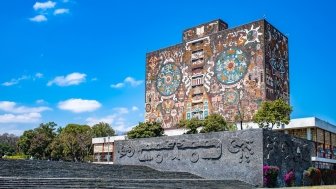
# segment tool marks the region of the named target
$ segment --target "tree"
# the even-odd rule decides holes
[[[102,137],[113,136],[115,135],[115,131],[113,129],[108,123],[100,122],[97,124],[96,124],[92,127],[93,137]]]
[[[278,127],[284,124],[288,124],[290,120],[290,114],[292,111],[292,107],[289,106],[285,101],[281,99],[278,99],[274,101],[267,101],[263,102],[261,106],[253,118],[253,121],[258,124],[260,128],[267,128],[272,129],[275,125]]]
[[[219,114],[212,114],[208,116],[207,116],[204,121],[204,125],[202,131],[201,129],[201,133],[217,132],[222,131],[229,130],[226,122],[223,117]]]
[[[130,131],[127,134],[128,138],[132,139],[135,138],[142,138],[157,137],[162,136],[164,132],[163,128],[161,127],[161,123],[155,122],[144,122],[146,123],[140,122],[139,124]]]
[[[203,124],[203,120],[200,120],[196,118],[193,118],[189,120],[180,120],[179,125],[179,127],[183,127],[189,129],[186,133],[187,134],[197,134],[198,132],[197,128],[201,127]]]
[[[19,137],[16,136],[12,134],[5,133],[1,135],[0,136],[0,158],[4,155],[12,155],[16,153],[17,148],[16,148]]]
[[[55,126],[56,128],[57,124],[53,122],[50,122],[46,123],[41,123],[39,127],[35,129],[34,128],[35,136],[31,139],[30,151],[33,156],[39,159],[49,159],[50,157],[51,152],[50,145],[56,135],[55,130]]]
[[[29,130],[24,132],[22,136],[20,138],[18,144],[19,148],[26,154],[33,156],[39,159],[46,159],[50,158],[51,148],[50,150],[50,145],[54,138],[56,134],[54,131],[57,124],[53,122],[49,122],[47,123],[41,123],[38,127],[33,130]]]
[[[71,160],[76,161],[84,161],[84,158],[89,155],[92,154],[92,131],[90,126],[86,125],[73,124],[69,124],[64,128],[63,128],[61,133],[59,137],[60,142],[63,146],[62,145],[63,151],[63,156],[71,158]],[[54,149],[54,152],[56,152],[60,149]],[[55,147],[59,146],[56,144],[54,144]]]
[[[57,160],[64,159],[64,157],[65,157],[63,152],[64,150],[64,146],[61,141],[60,139],[60,135],[56,136],[50,145],[51,153],[50,155],[53,160]]]
[[[27,155],[32,155],[30,149],[32,141],[35,136],[35,134],[34,130],[26,130],[28,131],[24,131],[23,135],[19,138],[18,145],[18,149],[19,147],[20,151]]]

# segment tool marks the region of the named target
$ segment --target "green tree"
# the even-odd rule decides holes
[[[229,131],[237,131],[237,125],[234,123],[229,123],[231,124],[227,124],[228,130]]]
[[[128,138],[132,139],[135,138],[142,138],[157,137],[162,136],[164,132],[163,128],[161,127],[161,123],[155,122],[144,122],[146,123],[140,122],[139,124],[130,131],[127,134]]]
[[[93,137],[102,137],[113,136],[115,135],[115,131],[113,129],[108,123],[100,122],[100,123],[93,125],[92,129],[93,135]]]
[[[193,118],[189,120],[180,120],[179,125],[177,126],[186,128],[189,130],[185,133],[188,134],[197,134],[198,132],[197,128],[201,127],[204,123],[204,121],[202,120],[200,120],[196,118]]]
[[[39,159],[49,159],[50,157],[51,152],[50,145],[56,135],[55,131],[57,124],[53,122],[49,122],[47,123],[41,123],[39,127],[35,129],[34,130],[34,136],[30,141],[30,146],[29,151],[31,155]]]
[[[35,134],[34,130],[26,130],[28,131],[24,131],[23,135],[19,138],[18,145],[19,150],[25,154],[28,155],[32,155],[31,152],[30,148],[31,146],[32,141],[35,136]]]
[[[204,121],[204,125],[201,131],[199,132],[203,133],[216,132],[222,131],[229,130],[226,122],[223,117],[219,114],[212,114],[208,116],[207,116]]]
[[[13,155],[15,152],[15,148],[12,146],[11,146],[7,143],[0,143],[0,158],[4,155]]]
[[[288,124],[290,120],[290,114],[292,111],[292,107],[288,105],[285,101],[281,99],[278,99],[274,101],[267,101],[263,102],[261,106],[253,118],[253,121],[258,124],[260,128],[266,128],[273,129],[274,125],[278,127],[283,124]]]
[[[59,137],[60,142],[63,146],[62,145],[63,151],[63,156],[69,158],[74,161],[84,161],[84,158],[92,154],[92,131],[90,126],[86,125],[72,124],[68,124],[62,131]]]
[[[17,144],[19,137],[16,136],[12,134],[5,133],[1,135],[0,136],[0,158],[4,155],[12,155],[16,153],[17,151]]]

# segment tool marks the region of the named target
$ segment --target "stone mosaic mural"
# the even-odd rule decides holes
[[[220,20],[216,20],[184,31],[182,43],[171,47],[148,53],[146,57],[146,121],[160,121],[165,129],[175,128],[180,119],[190,119],[194,117],[202,119],[212,113],[219,113],[229,122],[239,121],[241,116],[244,121],[250,121],[260,105],[262,101],[280,98],[288,99],[288,62],[287,39],[279,32],[264,20],[258,21],[231,29],[227,29],[227,24]]]

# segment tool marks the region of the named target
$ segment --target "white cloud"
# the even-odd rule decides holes
[[[7,87],[19,84],[20,82],[24,80],[28,80],[32,79],[33,80],[40,79],[44,76],[43,75],[42,73],[37,73],[33,76],[28,75],[24,75],[18,78],[14,78],[9,81],[5,82],[0,85],[5,86]]]
[[[105,117],[98,118],[92,117],[87,118],[86,120],[87,124],[92,126],[100,122],[109,123],[107,124],[112,124],[116,117],[116,116],[114,113],[113,115],[109,115]]]
[[[64,110],[70,111],[76,113],[88,112],[92,112],[100,108],[101,106],[101,105],[98,101],[94,100],[75,99],[72,98],[58,103],[58,108]]]
[[[128,84],[129,85],[133,87],[135,87],[141,85],[143,82],[143,80],[137,80],[132,77],[126,77],[123,82],[115,84],[111,84],[111,86],[110,84],[111,88],[121,88]]]
[[[122,117],[117,113],[114,114],[105,116],[100,118],[90,117],[86,119],[86,123],[91,126],[92,126],[100,122],[104,122],[110,124],[113,129],[117,131],[117,133],[122,133],[126,132],[130,130],[135,126],[133,125],[130,126],[130,124],[126,123],[126,119]]]
[[[36,99],[36,104],[41,104],[48,103],[46,101],[42,99],[38,99],[37,101]]]
[[[124,83],[118,83],[116,84],[111,84],[111,87],[114,88],[120,88],[124,87]]]
[[[65,14],[69,13],[69,9],[59,8],[61,9],[56,9],[53,14],[56,15]]]
[[[135,79],[131,77],[126,77],[128,78],[125,78],[124,82],[127,83],[128,83],[132,86],[134,87],[139,85],[143,83],[143,81],[141,80],[135,80]]]
[[[0,134],[6,133],[13,134],[17,136],[21,136],[23,133],[25,129],[21,126],[16,125],[18,124],[3,123],[1,124],[0,122]],[[29,124],[24,124],[27,125]]]
[[[139,109],[137,106],[133,106],[132,109],[132,111],[138,111]]]
[[[30,21],[35,22],[44,22],[48,20],[46,16],[44,15],[36,15],[36,16],[29,19]]]
[[[41,117],[41,114],[36,112],[32,112],[32,113],[21,114],[17,115],[13,114],[6,114],[0,115],[0,123],[34,123],[39,121]]]
[[[37,78],[43,78],[43,74],[41,73],[36,73],[35,76]]]
[[[14,102],[8,101],[0,101],[0,110],[6,112],[19,114],[26,113],[39,113],[45,111],[51,110],[51,108],[45,106],[35,107],[17,106],[18,105]]]
[[[128,114],[129,112],[128,108],[122,107],[116,107],[118,108],[113,108],[114,111],[116,111],[116,113],[121,114]]]
[[[125,117],[128,115],[129,115],[129,109],[124,107],[115,107],[117,108],[113,108],[114,113],[112,114],[101,117],[89,117],[85,120],[88,125],[92,125],[91,126],[100,122],[105,122],[110,124],[114,130],[115,130],[119,133],[124,133],[130,130],[134,127],[134,123],[132,124],[129,123],[129,119]],[[136,106],[133,106],[132,109],[133,111],[133,108]]]
[[[33,7],[35,10],[40,10],[38,9],[44,10],[54,8],[56,6],[56,2],[50,1],[46,1],[48,2],[36,2]]]
[[[31,78],[30,77],[25,75],[22,76],[18,78],[14,78],[7,82],[2,83],[3,86],[12,86],[17,84],[21,81],[23,80],[27,80]]]
[[[65,86],[78,85],[83,82],[85,82],[86,78],[86,74],[75,72],[70,74],[69,74],[65,76],[58,76],[56,77],[52,80],[47,83],[47,86],[53,86],[51,85],[55,84],[59,86]]]

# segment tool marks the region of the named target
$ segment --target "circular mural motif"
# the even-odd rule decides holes
[[[239,99],[239,95],[238,92],[234,91],[229,91],[225,93],[224,96],[224,101],[230,104],[235,104],[237,103]]]
[[[161,68],[158,74],[156,83],[156,87],[159,93],[164,96],[168,96],[171,95],[176,92],[181,82],[182,77],[181,70],[173,63],[168,63],[161,67]]]
[[[247,71],[247,60],[246,56],[243,51],[238,48],[230,48],[230,49],[223,52],[219,54],[216,61],[215,70],[216,76],[219,82],[226,85],[230,85],[240,81]]]

